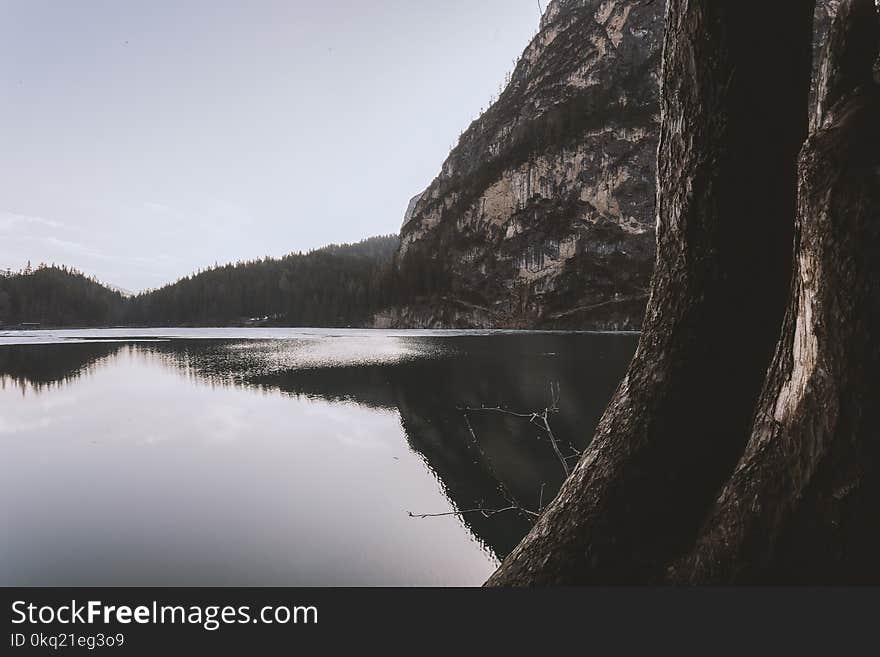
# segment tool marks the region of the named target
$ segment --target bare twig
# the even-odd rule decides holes
[[[450,516],[462,516],[466,514],[479,513],[485,517],[488,518],[498,514],[510,511],[516,511],[521,512],[533,517],[537,518],[540,513],[517,506],[510,506],[499,509],[486,509],[481,507],[473,509],[441,513],[415,514],[408,511],[409,517],[419,519]]]
[[[525,512],[527,511],[516,499],[512,492],[505,485],[502,480],[494,470],[491,461],[483,450],[478,439],[467,414],[465,413],[464,418],[474,446],[482,458],[483,462],[493,477],[498,483],[498,491],[505,499],[511,507],[517,508]]]
[[[478,408],[462,407],[465,423],[475,449],[479,452],[483,462],[498,483],[498,491],[507,501],[509,505],[503,508],[487,509],[481,503],[476,508],[439,513],[431,513],[419,514],[408,512],[409,517],[419,519],[451,516],[462,517],[469,514],[479,513],[486,519],[505,512],[515,511],[536,520],[544,508],[544,494],[546,483],[541,484],[537,511],[529,509],[520,504],[512,493],[494,471],[491,461],[483,450],[472,425],[468,413],[473,412],[494,412],[524,419],[537,426],[545,432],[557,457],[567,477],[571,471],[567,459],[580,457],[580,452],[570,445],[573,454],[567,456],[563,455],[549,422],[549,416],[559,412],[560,388],[558,383],[550,382],[550,405],[539,412],[523,413],[514,412],[499,406],[493,407],[482,406]]]
[[[435,513],[421,513],[417,514],[410,511],[407,512],[409,517],[419,519],[454,516],[461,517],[467,514],[479,513],[486,518],[490,518],[494,516],[505,512],[514,511],[521,513],[533,518],[538,518],[543,509],[543,495],[546,484],[542,483],[539,496],[539,506],[537,511],[525,508],[516,503],[512,503],[507,507],[495,509],[488,509],[482,506],[482,502],[475,509],[458,510],[449,512]]]
[[[546,408],[545,410],[539,417],[551,443],[551,445],[559,460],[562,466],[566,476],[569,476],[571,471],[566,459],[559,448],[557,441],[550,427],[547,415],[549,414]]]
[[[529,422],[541,428],[547,434],[554,452],[561,464],[566,477],[570,475],[571,470],[566,457],[562,454],[557,440],[550,426],[549,419],[550,414],[559,412],[560,388],[558,383],[550,382],[551,404],[540,412],[520,413],[508,410],[499,406],[493,407],[482,406],[478,408],[464,407],[463,411],[472,436],[476,440],[475,436],[467,415],[470,412],[495,412],[529,420]]]
[[[466,406],[459,409],[466,413],[471,412],[495,412],[522,418],[533,418],[537,413],[517,413],[501,407],[488,407],[484,406],[478,407],[468,407]]]

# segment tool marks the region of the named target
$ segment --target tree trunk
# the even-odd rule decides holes
[[[818,128],[802,150],[796,248],[796,270],[783,333],[757,409],[755,425],[743,458],[716,503],[693,553],[676,568],[676,579],[688,582],[747,582],[880,583],[880,341],[880,90],[871,77],[880,39],[880,25],[873,0],[855,0],[842,5],[827,44],[820,83]]]
[[[489,581],[487,585],[527,585],[646,582],[663,577],[667,564],[692,548],[703,519],[742,454],[765,373],[780,333],[791,281],[791,248],[796,210],[797,154],[807,134],[813,4],[807,0],[787,2],[668,0],[661,94],[662,123],[658,167],[658,259],[643,333],[634,360],[601,421],[594,440],[552,504]]]

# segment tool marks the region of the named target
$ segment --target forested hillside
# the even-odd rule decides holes
[[[114,324],[121,319],[124,308],[124,298],[122,294],[107,287],[78,271],[64,267],[41,265],[34,269],[29,266],[20,272],[7,271],[0,278],[0,324],[40,323],[45,325],[86,326]]]
[[[127,322],[137,324],[226,324],[258,318],[286,325],[307,326],[344,326],[361,323],[374,312],[390,303],[387,280],[391,257],[398,244],[397,236],[380,236],[350,245],[333,245],[303,254],[292,254],[280,259],[268,258],[216,267],[182,279],[173,284],[138,295],[130,300],[126,315]]]
[[[309,252],[213,267],[158,289],[127,297],[74,270],[62,267],[44,266],[15,273],[9,272],[0,279],[0,325],[38,323],[44,326],[149,325],[232,325],[260,322],[290,326],[320,326],[335,327],[364,324],[373,314],[391,303],[390,262],[398,243],[398,237],[391,235],[370,238],[354,244],[332,245]]]

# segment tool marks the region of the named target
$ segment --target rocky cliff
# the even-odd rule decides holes
[[[381,319],[384,324],[426,326],[588,326],[612,328],[639,328],[654,258],[653,209],[654,169],[657,144],[658,68],[662,36],[663,2],[646,3],[617,0],[553,0],[546,9],[538,32],[519,59],[506,88],[495,103],[467,129],[443,165],[441,173],[416,200],[403,227],[397,265],[423,302],[405,307]]]
[[[401,232],[401,244],[395,263],[405,303],[375,319],[378,326],[638,329],[641,325],[655,254],[654,215],[655,167],[659,122],[658,93],[665,3],[661,0],[552,0],[543,15],[539,31],[520,57],[507,85],[497,101],[465,131],[435,180],[410,203]],[[818,38],[822,35],[839,0],[826,0],[817,8]]]

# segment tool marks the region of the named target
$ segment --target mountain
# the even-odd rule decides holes
[[[279,325],[339,327],[363,324],[374,312],[390,303],[388,276],[391,258],[398,245],[397,235],[370,238],[354,244],[332,245],[309,252],[292,254],[279,259],[270,258],[215,267],[184,278],[170,285],[138,295],[129,300],[125,316],[128,323],[162,325],[224,325],[261,322]]]
[[[377,319],[380,324],[406,326],[585,326],[609,328],[639,328],[654,259],[654,177],[658,124],[658,80],[664,4],[613,0],[553,0],[546,9],[538,32],[517,62],[509,83],[496,102],[466,130],[444,164],[439,175],[415,201],[403,228],[395,267],[410,284],[409,303]]]
[[[655,164],[659,125],[659,70],[664,28],[665,2],[637,0],[552,0],[541,19],[540,28],[519,59],[508,84],[496,102],[467,129],[428,188],[413,199],[405,217],[394,265],[405,290],[399,306],[374,318],[378,326],[590,328],[633,329],[641,326],[655,254],[654,216]],[[818,2],[816,41],[821,44],[840,0]]]
[[[44,265],[33,270],[30,266],[17,274],[9,271],[0,276],[0,325],[27,323],[46,325],[83,326],[106,325],[117,322],[121,316],[123,297],[120,293],[110,289],[97,281],[73,269]]]
[[[130,296],[68,268],[42,266],[0,276],[0,325],[37,324],[45,326],[167,325],[237,325],[258,323],[279,325],[340,327],[365,324],[374,313],[391,303],[390,271],[392,257],[400,242],[395,234],[370,238],[354,244],[332,245],[304,253],[214,267],[160,288]]]
[[[541,20],[539,31],[523,52],[498,100],[467,128],[428,188],[411,199],[398,237],[389,236],[273,259],[217,267],[120,303],[113,289],[100,294],[81,281],[67,285],[54,273],[54,283],[38,288],[25,284],[0,294],[0,323],[39,321],[44,323],[233,324],[257,321],[299,326],[461,327],[638,329],[641,325],[655,256],[654,212],[655,166],[659,124],[659,69],[664,27],[663,0],[551,0]],[[821,44],[841,0],[821,0],[816,9],[816,45]],[[79,290],[77,298],[103,298],[109,306],[60,301],[57,314],[48,299],[59,299],[54,289]]]

